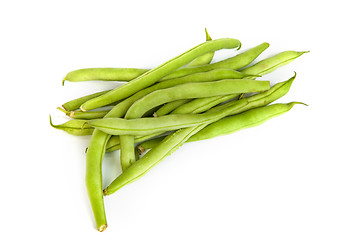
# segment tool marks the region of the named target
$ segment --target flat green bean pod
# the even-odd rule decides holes
[[[189,63],[196,58],[206,53],[211,52],[222,49],[230,48],[238,48],[242,45],[239,40],[228,38],[224,38],[205,42],[187,51],[182,54],[147,72],[141,75],[135,79],[119,87],[114,89],[107,93],[98,97],[89,100],[81,105],[80,108],[82,111],[86,111],[94,109],[100,107],[105,106],[109,104],[123,99],[130,96],[135,93],[153,84],[162,78],[168,75],[172,72],[181,67]]]

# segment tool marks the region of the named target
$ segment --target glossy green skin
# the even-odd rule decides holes
[[[201,125],[185,128],[180,129],[166,137],[162,142],[151,151],[142,158],[135,162],[130,166],[104,190],[104,194],[108,195],[113,193],[123,186],[138,179],[151,169],[154,166],[167,156],[173,152],[184,143],[185,143],[188,138],[199,131],[207,125],[207,123]],[[239,102],[237,107],[238,109],[246,105],[247,101],[244,99],[241,103]],[[229,112],[234,109],[228,108]]]
[[[81,105],[80,109],[83,111],[86,111],[100,107],[105,106],[109,104],[123,99],[130,96],[135,93],[153,84],[162,78],[168,75],[172,72],[181,67],[189,63],[196,58],[206,53],[211,52],[222,49],[230,48],[235,48],[241,46],[241,44],[239,40],[228,38],[224,38],[205,42],[172,59],[157,67],[153,69],[146,72],[135,79],[119,87],[114,89],[107,93],[98,97],[89,100]]]
[[[72,135],[79,136],[90,135],[93,133],[94,129],[94,128],[89,125],[88,125],[86,120],[82,120],[78,119],[70,120],[62,124],[56,125],[53,124],[50,115],[50,125],[54,128],[59,129],[57,130],[62,130]]]
[[[241,69],[240,71],[244,73],[251,74],[255,74],[264,75],[269,73],[280,67],[285,65],[291,62],[305,53],[307,53],[307,51],[302,52],[290,51],[284,51],[272,57],[267,58],[247,68]]]
[[[273,118],[281,115],[289,111],[295,104],[300,104],[297,102],[293,102],[286,104],[282,104],[280,103],[256,108],[231,116],[221,119],[207,126],[197,133],[188,139],[187,142],[191,142],[204,140],[212,138],[223,135],[227,135],[241,130],[253,127],[258,126]],[[166,136],[163,136],[143,142],[137,147],[143,151],[144,151],[152,148],[159,144]]]
[[[196,114],[173,114],[159,117],[155,118],[144,118],[130,119],[114,118],[98,119],[87,122],[92,126],[106,133],[113,135],[128,135],[141,136],[154,133],[175,130],[182,128],[199,125],[205,123],[213,122],[215,119],[219,119],[223,117],[228,115],[238,109],[244,106],[243,102],[248,101],[245,99],[237,101],[237,103],[222,110],[210,113]]]

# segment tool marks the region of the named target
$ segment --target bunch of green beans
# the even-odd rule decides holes
[[[62,83],[66,81],[77,82],[97,80],[106,81],[121,81],[126,83],[114,89],[98,92],[68,101],[58,108],[70,118],[66,123],[54,125],[50,116],[50,126],[76,136],[90,136],[90,140],[86,153],[86,176],[85,180],[89,199],[93,211],[96,227],[100,231],[104,231],[107,227],[103,196],[112,194],[127,184],[137,180],[163,159],[168,156],[186,142],[198,141],[232,133],[244,129],[260,125],[270,119],[288,112],[295,105],[302,102],[278,103],[270,104],[288,93],[294,81],[296,74],[287,80],[271,85],[269,81],[257,79],[300,57],[305,52],[285,51],[259,61],[257,57],[268,48],[269,44],[265,42],[221,61],[213,62],[214,53],[223,49],[235,49],[239,51],[241,44],[238,39],[226,38],[213,40],[205,29],[206,41],[198,45],[153,69],[123,68],[93,68],[79,69],[68,73]],[[108,186],[102,189],[102,162],[105,152],[120,150],[120,164],[123,172]]]

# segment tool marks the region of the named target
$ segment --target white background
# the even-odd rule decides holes
[[[122,1],[4,1],[0,4],[1,114],[1,158],[0,239],[17,239],[33,237],[39,239],[275,239],[360,239],[360,202],[359,105],[359,47],[358,24],[360,19],[356,2],[348,0],[340,1],[223,1]],[[289,79],[295,70],[298,75],[289,93],[277,102],[304,101],[309,107],[297,105],[288,113],[258,127],[210,140],[185,145],[150,171],[146,176],[104,199],[109,227],[104,233],[96,232],[84,182],[85,168],[85,150],[90,137],[75,137],[50,127],[48,118],[51,113],[55,124],[68,120],[55,108],[69,100],[94,91],[113,88],[118,84],[97,82],[60,84],[66,73],[75,69],[91,67],[130,67],[149,68],[154,67],[204,41],[205,26],[213,38],[231,37],[239,39],[243,44],[242,51],[266,41],[271,45],[259,60],[285,50],[311,51],[290,64],[264,77],[274,83]],[[119,153],[106,154],[104,162],[104,186],[119,174]],[[235,54],[234,49],[218,52],[215,61]]]

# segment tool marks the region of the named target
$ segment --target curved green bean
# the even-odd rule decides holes
[[[169,102],[180,99],[198,98],[214,96],[226,95],[230,94],[256,92],[260,92],[268,90],[270,86],[268,81],[254,81],[250,79],[244,79],[227,79],[210,82],[190,83],[182,84],[169,88],[158,90],[151,93],[136,101],[128,110],[125,117],[129,119],[141,117],[145,112],[153,107]]]
[[[133,80],[98,97],[89,100],[81,105],[80,108],[82,111],[86,111],[107,105],[114,102],[121,100],[153,84],[162,78],[168,75],[172,72],[181,67],[187,64],[196,58],[206,53],[226,48],[235,48],[241,46],[241,44],[239,40],[228,38],[224,38],[205,42],[172,59],[157,67],[145,73]]]
[[[226,117],[208,125],[200,131],[189,138],[186,142],[191,142],[204,140],[212,138],[223,135],[227,135],[241,130],[253,127],[258,126],[273,118],[281,115],[291,110],[295,104],[305,104],[300,102],[292,102],[287,104],[279,103],[270,105],[262,107],[254,108],[238,114],[231,116]],[[143,142],[139,145],[137,147],[138,152],[143,152],[154,147],[160,143],[166,136],[162,136]],[[111,147],[113,147],[117,144],[115,142]]]
[[[82,120],[78,119],[70,120],[62,124],[56,125],[55,126],[52,122],[51,116],[49,116],[50,118],[50,125],[54,128],[60,130],[62,130],[72,135],[79,136],[90,135],[93,133],[94,129],[94,128],[89,125],[88,126],[87,120]]]

